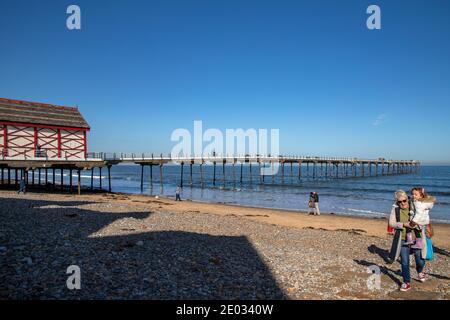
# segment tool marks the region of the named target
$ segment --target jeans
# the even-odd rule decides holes
[[[181,201],[180,193],[179,195],[177,192],[176,197],[175,201],[176,200],[177,201]]]
[[[415,259],[416,267],[417,272],[420,273],[422,272],[425,266],[425,261],[421,256],[421,250],[419,249],[411,249],[408,245],[404,245],[405,241],[403,239],[401,242],[402,245],[400,255],[401,261],[401,265],[403,281],[406,283],[410,283],[411,281],[410,268],[410,256],[411,250],[414,255]]]

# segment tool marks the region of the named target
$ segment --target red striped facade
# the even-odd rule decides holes
[[[40,125],[23,123],[9,122],[0,121],[0,148],[1,152],[0,156],[23,158],[24,157],[29,158],[37,156],[58,159],[58,158],[85,159],[87,154],[87,142],[86,135],[89,129],[85,128],[78,128],[59,126]]]

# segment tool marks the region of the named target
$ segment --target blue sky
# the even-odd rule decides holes
[[[95,1],[0,1],[0,97],[78,106],[92,127],[89,137],[89,151],[169,153],[174,144],[169,138],[175,128],[193,129],[193,120],[202,120],[204,128],[279,128],[281,153],[329,156],[382,157],[400,159],[418,159],[430,163],[450,163],[450,5],[450,1],[290,1],[238,0],[128,1],[123,0]],[[81,7],[82,30],[71,31],[66,28],[66,9],[72,3]],[[366,9],[372,3],[381,7],[382,30],[366,29]]]

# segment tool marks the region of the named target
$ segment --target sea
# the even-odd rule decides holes
[[[374,217],[386,217],[390,211],[394,202],[394,192],[400,188],[410,194],[410,189],[417,186],[424,187],[429,194],[437,197],[437,202],[429,214],[433,222],[450,223],[450,166],[421,166],[418,173],[384,176],[333,178],[325,177],[325,170],[317,168],[316,179],[312,179],[312,168],[302,167],[300,179],[297,165],[286,165],[283,180],[280,169],[276,176],[264,176],[264,182],[259,174],[258,166],[245,164],[242,169],[242,183],[240,179],[240,165],[233,166],[228,164],[223,169],[222,165],[216,165],[216,184],[213,183],[214,169],[212,165],[204,165],[202,173],[203,185],[201,182],[199,165],[194,165],[192,171],[192,184],[189,165],[184,166],[181,199],[212,203],[217,203],[267,208],[287,209],[302,212],[308,210],[308,202],[310,191],[316,191],[319,195],[320,212],[344,215]],[[111,183],[113,192],[159,196],[174,197],[177,186],[181,185],[181,166],[176,164],[168,164],[163,166],[163,181],[161,185],[159,166],[154,166],[152,170],[152,183],[150,179],[150,167],[144,167],[144,183],[141,191],[141,165],[116,165],[111,168]],[[82,171],[81,182],[83,186],[89,187],[91,183],[91,171]],[[102,170],[102,189],[108,189],[107,169]],[[97,168],[94,172],[94,187],[99,188],[101,178]],[[67,185],[69,173],[65,170],[64,179]],[[74,185],[77,181],[74,170],[73,177]],[[49,181],[51,175],[49,170]]]

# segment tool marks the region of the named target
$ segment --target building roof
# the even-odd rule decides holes
[[[48,104],[3,98],[0,98],[0,122],[10,122],[28,124],[53,126],[62,127],[77,128],[90,129],[89,125],[79,111],[77,107],[72,107],[60,106]]]

